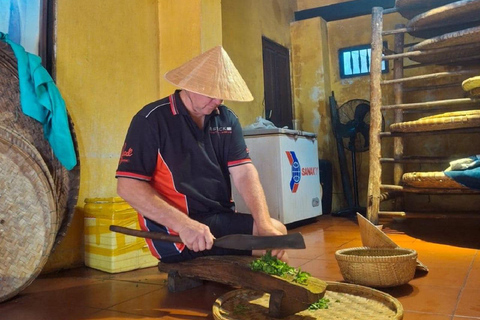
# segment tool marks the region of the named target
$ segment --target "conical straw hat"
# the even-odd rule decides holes
[[[166,73],[165,77],[169,82],[178,87],[189,91],[213,98],[232,101],[252,101],[253,97],[245,82],[222,46],[216,46],[182,65],[181,66]]]
[[[359,224],[362,242],[363,246],[367,247],[376,248],[395,248],[400,247],[392,240],[382,231],[367,219],[361,215],[362,214],[357,213],[357,219]],[[428,267],[426,266],[417,259],[417,269],[428,272]]]

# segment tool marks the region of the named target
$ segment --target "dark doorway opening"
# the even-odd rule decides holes
[[[279,44],[274,42],[266,37],[262,37],[263,58],[264,78],[265,112],[266,118],[274,123],[279,128],[286,126],[292,129],[292,105],[291,86],[289,50]]]

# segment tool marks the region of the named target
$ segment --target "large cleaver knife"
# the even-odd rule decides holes
[[[303,236],[299,232],[286,235],[278,236],[257,236],[242,234],[233,234],[218,238],[214,240],[214,246],[225,248],[243,250],[260,250],[283,249],[302,249],[306,248]],[[145,231],[127,228],[115,225],[110,225],[110,229],[111,231],[133,236],[151,239],[178,243],[182,243],[181,237],[158,232]]]

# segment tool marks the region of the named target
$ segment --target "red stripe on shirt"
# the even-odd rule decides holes
[[[161,259],[161,256],[156,249],[153,243],[153,240],[151,239],[145,238],[145,240],[150,251],[152,255],[158,259]],[[141,230],[148,231],[150,231],[149,230],[146,225],[145,218],[139,213],[138,212],[138,217],[139,223]]]
[[[251,163],[251,159],[243,159],[239,160],[233,161],[228,162],[228,166],[230,166],[228,167],[240,165],[248,163]]]
[[[116,173],[116,177],[122,177],[133,178],[142,180],[147,181],[151,181],[151,177],[143,175],[132,173],[131,172],[117,171]]]
[[[177,107],[176,108],[175,98],[173,94],[169,96],[170,105],[171,111],[173,115],[177,115],[179,113]]]

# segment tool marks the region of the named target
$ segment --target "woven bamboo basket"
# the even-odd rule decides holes
[[[59,244],[64,237],[73,217],[75,204],[77,204],[80,181],[80,165],[69,171],[64,168],[54,155],[52,150],[48,142],[44,137],[42,124],[24,114],[21,109],[19,89],[19,81],[17,68],[17,62],[13,51],[7,43],[0,41],[0,122],[2,126],[10,131],[15,133],[31,144],[39,153],[47,166],[54,183],[54,190],[60,224],[56,237],[53,250]],[[77,154],[77,162],[79,161],[78,152],[78,146],[73,124],[69,118],[71,134],[73,139],[75,150]]]
[[[389,125],[392,132],[414,132],[435,131],[451,129],[480,127],[480,110],[469,110],[463,111],[450,112],[432,116],[424,117],[414,121],[400,122]]]
[[[415,250],[403,248],[379,248],[358,247],[339,250],[335,253],[336,259],[343,277],[348,282],[356,284],[374,287],[391,287],[405,284],[409,282],[414,276],[417,264],[417,254]]]
[[[11,298],[28,286],[41,271],[47,260],[52,249],[58,227],[58,218],[56,204],[50,183],[38,161],[30,156],[32,147],[15,141],[8,140],[0,136],[0,190],[2,201],[0,201],[0,216],[1,226],[0,249],[2,260],[0,267],[0,302]]]
[[[427,188],[434,189],[438,188],[443,189],[469,189],[449,177],[443,172],[439,171],[440,172],[417,172],[405,173],[402,177],[402,184],[417,188]]]
[[[344,319],[347,320],[399,320],[403,319],[403,307],[399,301],[390,295],[375,289],[346,283],[334,282],[327,282],[327,288],[324,298],[328,299],[328,309],[312,310],[305,310],[281,319],[288,320],[302,320],[309,319],[338,320]],[[216,300],[212,308],[213,317],[217,320],[274,320],[278,318],[273,318],[268,315],[268,310],[270,295],[262,292],[244,289],[238,289],[229,292],[223,295]]]
[[[362,242],[363,247],[378,248],[398,248],[399,246],[382,231],[367,219],[360,214],[357,213],[357,220],[359,225]],[[428,272],[429,270],[427,266],[417,259],[417,264],[416,269],[421,271]]]

